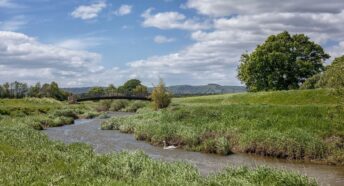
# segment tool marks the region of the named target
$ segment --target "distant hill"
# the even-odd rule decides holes
[[[244,92],[246,91],[246,87],[240,86],[223,86],[216,84],[209,84],[207,85],[201,85],[197,86],[187,85],[181,85],[169,86],[168,89],[170,91],[175,95],[199,95],[214,94],[235,93],[240,92]],[[70,92],[74,94],[79,94],[88,92],[91,87],[82,87],[78,88],[63,88],[65,91]],[[149,88],[149,91],[152,91],[153,88]]]
[[[74,88],[62,88],[64,91],[69,92],[75,94],[79,94],[86,93],[93,87],[78,87]]]
[[[246,87],[240,86],[223,86],[216,84],[209,84],[207,85],[194,86],[186,85],[180,85],[172,86],[168,87],[168,90],[172,92],[175,95],[193,95],[212,94],[220,94],[229,93],[244,92],[246,91]]]

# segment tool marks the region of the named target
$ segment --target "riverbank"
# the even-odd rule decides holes
[[[169,144],[178,146],[188,150],[222,154],[226,155],[235,152],[253,153],[264,156],[269,156],[286,159],[309,161],[320,163],[344,165],[344,126],[341,122],[344,116],[336,114],[336,105],[338,98],[332,95],[331,90],[320,89],[318,90],[304,90],[256,93],[233,94],[213,96],[208,96],[174,99],[172,105],[167,109],[155,112],[147,109],[140,110],[140,114],[126,118],[113,118],[103,123],[102,128],[109,130],[119,130],[126,133],[133,133],[138,140],[144,140],[155,145],[162,145],[162,141],[166,140]]]
[[[220,173],[206,177],[202,177],[198,171],[189,164],[181,163],[166,163],[159,161],[153,160],[143,153],[115,153],[104,155],[97,155],[90,146],[82,143],[65,144],[49,140],[46,135],[38,131],[30,123],[38,118],[49,117],[55,112],[67,109],[78,110],[84,114],[92,109],[87,105],[66,105],[65,103],[44,99],[29,99],[27,100],[1,100],[0,111],[1,109],[0,128],[0,185],[89,185],[204,185],[311,185],[317,185],[314,181],[295,173],[266,168],[249,169],[247,168],[230,168]]]

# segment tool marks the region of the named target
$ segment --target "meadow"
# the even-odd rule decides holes
[[[292,172],[280,171],[264,167],[260,167],[256,169],[240,168],[229,168],[221,172],[207,177],[201,176],[197,169],[186,163],[181,162],[169,163],[153,160],[141,152],[129,153],[125,152],[100,155],[95,153],[90,146],[82,143],[66,144],[49,140],[46,135],[38,131],[48,127],[54,127],[73,123],[74,119],[94,117],[99,114],[95,110],[105,103],[87,103],[72,105],[50,99],[25,98],[27,99],[0,99],[0,185],[317,185],[316,181]]]
[[[339,98],[333,95],[332,90],[328,89],[319,89],[315,90],[302,90],[235,94],[181,98],[175,98],[169,108],[154,112],[148,108],[140,109],[137,115],[124,118],[113,118],[106,121],[101,125],[104,130],[119,130],[126,133],[133,133],[138,140],[144,140],[154,145],[162,145],[165,139],[168,144],[189,150],[227,155],[227,154],[239,152],[253,153],[264,156],[270,156],[280,158],[315,162],[339,165],[344,165],[344,135],[343,114],[337,114],[337,105]]]

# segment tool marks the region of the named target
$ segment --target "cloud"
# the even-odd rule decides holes
[[[99,46],[104,39],[103,38],[91,37],[86,37],[84,38],[68,39],[55,43],[56,46],[67,49],[80,50],[84,50],[92,48]]]
[[[176,12],[166,12],[158,13],[154,15],[152,13],[153,9],[151,8],[145,11],[142,15],[144,19],[143,23],[141,24],[145,27],[153,27],[161,29],[175,29],[190,30],[194,30],[207,29],[211,27],[209,23],[202,23],[198,22],[195,20],[191,19],[187,19],[186,16],[180,13]]]
[[[118,16],[122,16],[130,14],[132,11],[132,6],[130,5],[122,5],[113,13]]]
[[[98,14],[107,6],[105,2],[99,2],[89,5],[82,5],[76,8],[71,14],[74,18],[79,18],[85,20],[93,19],[94,18],[98,17]]]
[[[15,31],[19,30],[29,22],[22,16],[16,16],[8,20],[4,21],[0,21],[0,30],[7,31]]]
[[[11,0],[0,0],[0,9],[1,7],[6,8],[15,8],[20,7]]]
[[[36,81],[58,81],[67,86],[73,84],[81,79],[87,80],[92,84],[92,80],[88,79],[91,75],[101,73],[105,70],[100,64],[101,58],[100,54],[79,50],[71,50],[52,45],[40,43],[34,38],[21,33],[13,32],[0,31],[0,40],[2,41],[0,44],[0,78],[2,82],[18,80],[26,81],[30,80],[31,82]]]
[[[239,63],[240,57],[245,51],[252,51],[257,45],[262,43],[269,35],[279,33],[286,30],[294,34],[303,33],[309,36],[313,40],[321,44],[325,49],[329,53],[334,57],[344,54],[344,11],[344,6],[340,6],[342,1],[330,1],[335,2],[336,6],[328,5],[324,2],[318,1],[322,6],[304,1],[281,2],[277,5],[272,1],[233,1],[221,0],[211,1],[201,0],[199,1],[189,0],[186,5],[190,8],[196,8],[198,12],[209,16],[213,16],[213,30],[191,30],[191,38],[195,42],[186,48],[171,54],[147,58],[129,63],[129,67],[137,77],[141,77],[149,81],[153,81],[157,77],[164,77],[168,83],[173,84],[187,83],[194,84],[216,83],[237,85],[241,83],[238,81],[236,69]],[[150,21],[151,25],[162,28],[171,28],[163,25],[169,21]],[[170,17],[162,14],[151,15],[148,11],[148,18],[154,17],[154,20],[164,20],[160,17]],[[325,44],[332,40],[338,43],[331,46]],[[182,16],[181,20],[188,19]],[[266,6],[269,2],[272,5]],[[266,7],[270,9],[268,12]],[[227,15],[238,14],[231,16]]]
[[[165,36],[159,35],[158,35],[154,37],[154,42],[160,44],[174,42],[175,40],[175,38],[169,38]]]
[[[281,13],[285,12],[294,13],[328,13],[335,14],[341,12],[344,6],[344,1],[338,0],[330,0],[326,1],[320,0],[312,0],[312,3],[308,0],[291,0],[287,1],[283,0],[266,0],[262,1],[252,0],[188,0],[184,6],[188,8],[196,9],[200,14],[211,16],[219,17],[224,16],[228,16],[240,14],[252,14],[272,12],[277,12]]]

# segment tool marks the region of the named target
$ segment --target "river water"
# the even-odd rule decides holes
[[[56,128],[49,128],[44,131],[50,139],[62,141],[66,143],[83,142],[93,145],[95,151],[99,153],[117,152],[124,151],[135,151],[139,150],[143,151],[152,158],[164,161],[184,161],[192,164],[199,169],[201,174],[206,175],[223,169],[229,166],[244,166],[253,167],[265,165],[266,166],[275,168],[295,171],[307,176],[315,178],[320,185],[344,185],[344,167],[340,167],[323,165],[299,163],[253,155],[243,154],[235,154],[227,156],[224,156],[187,151],[179,149],[171,150],[165,150],[161,147],[156,147],[142,141],[135,140],[134,136],[130,134],[123,134],[118,131],[100,130],[101,119],[92,119],[88,120],[76,120],[74,125],[68,125]],[[117,112],[112,114],[112,116],[119,117],[130,115],[130,113]]]

